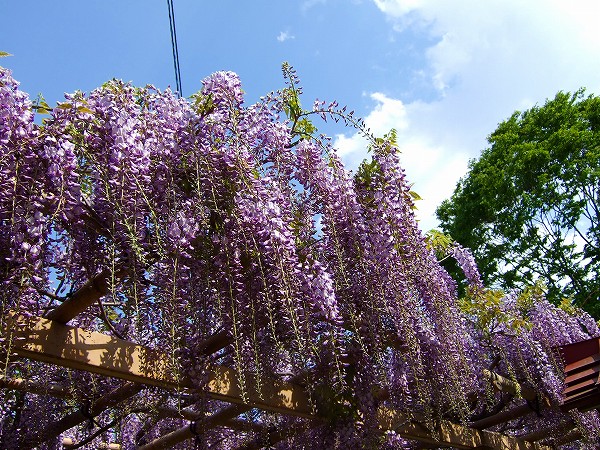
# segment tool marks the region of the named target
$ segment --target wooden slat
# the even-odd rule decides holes
[[[563,394],[565,398],[573,397],[580,393],[584,391],[596,391],[596,387],[597,381],[596,379],[583,379],[579,383],[571,385],[564,389]]]
[[[566,385],[571,385],[576,384],[581,381],[587,379],[595,377],[596,381],[600,372],[600,365],[596,365],[579,371],[573,371],[568,373],[564,381]]]
[[[194,384],[183,374],[178,374],[169,367],[170,356],[162,352],[100,333],[87,331],[80,328],[72,327],[39,317],[27,318],[20,317],[13,320],[13,346],[11,350],[20,356],[57,365],[123,379],[143,384],[157,386],[168,389],[195,389]],[[250,374],[245,377],[246,396],[241,391],[237,374],[234,370],[221,366],[214,366],[210,371],[206,393],[212,398],[266,410],[313,418],[313,410],[306,395],[299,386],[274,380],[264,381],[259,392]]]
[[[597,388],[592,390],[584,391],[580,393],[565,399],[564,403],[560,407],[562,411],[567,412],[573,409],[577,408],[581,412],[583,412],[594,409],[599,409],[600,403],[598,396],[598,392]]]
[[[568,411],[575,408],[584,411],[591,409],[597,409],[600,404],[599,379],[600,369],[600,350],[599,346],[600,342],[599,338],[594,338],[561,347],[565,364],[565,388],[563,391],[563,404],[560,408],[564,411]]]
[[[449,422],[444,420],[436,421],[432,429],[424,426],[420,421],[399,412],[384,408],[380,408],[378,412],[378,419],[381,430],[392,430],[404,438],[440,445],[445,445],[460,449],[487,448],[498,450],[550,450],[550,448],[536,443],[489,431],[478,430]]]
[[[600,363],[600,354],[596,354],[582,359],[569,364],[565,366],[565,373],[569,373],[590,367],[596,365]]]
[[[591,356],[600,354],[600,338],[593,338],[565,345],[560,347],[564,362],[568,367],[575,363],[575,364]]]

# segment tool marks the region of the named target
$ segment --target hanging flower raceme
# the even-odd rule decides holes
[[[34,123],[34,116],[31,103],[27,95],[18,89],[18,84],[11,76],[8,70],[0,68],[0,274],[2,286],[2,306],[21,309],[26,313],[31,309],[40,307],[40,299],[37,290],[46,287],[47,275],[44,259],[48,246],[46,238],[47,222],[45,211],[47,193],[43,188],[47,163],[39,153],[40,142],[38,129]]]
[[[0,272],[2,311],[41,316],[68,298],[88,280],[101,278],[107,294],[69,323],[155,347],[173,357],[167,363],[174,373],[191,380],[202,393],[212,368],[223,365],[235,370],[241,395],[279,379],[301,381],[316,411],[325,421],[281,444],[281,448],[356,448],[364,447],[403,448],[409,444],[392,433],[381,434],[376,415],[380,405],[432,419],[469,420],[489,407],[489,388],[480,376],[491,365],[556,403],[560,400],[562,373],[551,348],[600,333],[592,318],[553,307],[538,293],[523,295],[485,290],[470,252],[455,245],[450,252],[466,272],[471,297],[458,301],[456,285],[429,249],[415,219],[411,194],[393,139],[372,140],[372,157],[352,176],[326,138],[316,138],[310,114],[341,120],[364,131],[364,124],[334,104],[315,103],[315,112],[301,110],[296,77],[287,65],[288,87],[246,108],[239,78],[231,72],[219,72],[204,79],[201,90],[188,101],[150,86],[138,88],[113,79],[87,95],[76,91],[56,106],[40,126],[35,124],[32,104],[6,70],[0,69]],[[223,404],[199,394],[180,395],[158,389],[144,391],[124,402],[122,414],[106,413],[98,420],[116,424],[110,438],[117,438],[130,449],[186,423],[166,413],[181,410],[181,401],[203,418],[218,411]],[[32,395],[22,399],[4,395],[0,412],[0,447],[17,448],[36,439],[35,432],[18,434],[34,421],[50,421],[67,401],[57,400],[47,404]],[[2,375],[54,381],[70,386],[99,384],[97,378],[84,372],[45,366],[39,363],[9,361]],[[260,431],[226,434],[213,428],[201,437],[207,446],[226,449],[261,441]],[[299,429],[306,424],[296,417],[282,418],[252,410],[247,417],[263,428]],[[65,437],[96,442],[84,424],[70,429]],[[99,396],[122,385],[115,380],[93,390]],[[71,388],[68,402],[84,401],[85,393]],[[539,427],[532,418],[518,433]],[[578,418],[592,431],[595,418]],[[544,416],[549,423],[564,416]]]

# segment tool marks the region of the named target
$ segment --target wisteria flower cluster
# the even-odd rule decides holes
[[[582,313],[570,314],[549,304],[539,292],[499,294],[484,288],[469,250],[454,246],[449,253],[464,267],[470,286],[470,300],[458,302],[456,284],[443,269],[417,225],[411,193],[393,137],[371,140],[371,156],[354,175],[347,171],[327,138],[317,136],[311,117],[340,120],[368,134],[363,122],[333,104],[316,101],[312,112],[301,110],[297,75],[286,65],[287,87],[246,108],[239,78],[232,72],[219,72],[204,79],[202,89],[188,100],[150,86],[139,88],[113,79],[87,95],[79,91],[66,96],[39,125],[35,123],[34,106],[5,68],[0,70],[0,269],[3,353],[10,354],[8,313],[41,317],[98,274],[107,274],[108,294],[70,323],[160,349],[172,355],[173,371],[194,380],[200,393],[206,385],[208,372],[216,363],[236,370],[242,394],[250,383],[264,384],[273,379],[300,380],[324,423],[308,428],[302,419],[248,411],[245,418],[264,429],[300,427],[305,431],[278,439],[276,448],[364,448],[408,448],[410,442],[378,430],[376,409],[383,406],[417,415],[430,424],[442,418],[465,423],[507,400],[493,391],[481,374],[491,367],[512,379],[529,385],[550,402],[536,417],[508,423],[508,432],[519,436],[570,417],[557,409],[563,388],[561,366],[552,348],[600,334],[594,320]],[[200,418],[217,411],[222,403],[199,395],[183,398],[180,393],[146,388],[115,409],[65,430],[56,429],[62,415],[84,409],[87,402],[125,385],[78,371],[3,356],[2,377],[61,384],[69,389],[62,399],[8,390],[0,391],[0,448],[55,448],[62,437],[90,443],[114,441],[133,449],[189,422],[174,412],[191,407]],[[211,429],[175,448],[245,448],[270,439],[251,429],[237,432]],[[212,355],[206,355],[205,342],[220,333],[226,343]],[[596,415],[587,412],[576,420],[587,430],[599,424]]]

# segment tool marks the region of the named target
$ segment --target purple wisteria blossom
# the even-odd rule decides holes
[[[313,111],[290,112],[292,78],[284,91],[276,92],[247,107],[238,75],[221,71],[204,79],[200,91],[189,100],[151,86],[138,88],[114,79],[88,94],[77,92],[68,95],[39,126],[34,121],[34,107],[7,70],[0,69],[0,296],[3,354],[11,354],[9,312],[42,317],[93,278],[106,294],[68,324],[157,348],[169,355],[168,370],[181,380],[190,379],[196,389],[174,391],[153,387],[141,389],[119,405],[73,427],[53,433],[47,430],[72,411],[87,412],[95,400],[125,386],[126,382],[23,359],[4,358],[1,376],[66,387],[58,398],[0,390],[0,448],[58,448],[62,437],[97,447],[110,441],[131,450],[170,432],[190,426],[189,417],[196,417],[194,438],[173,448],[238,449],[268,445],[278,429],[300,430],[273,443],[277,449],[413,448],[415,443],[379,429],[378,410],[383,407],[420,417],[430,424],[441,418],[463,423],[523,404],[524,400],[496,392],[482,374],[491,369],[534,390],[541,400],[534,414],[507,422],[501,431],[517,436],[568,423],[582,431],[577,445],[597,445],[598,414],[560,411],[564,374],[555,347],[600,335],[595,319],[579,311],[566,311],[547,302],[541,289],[503,293],[485,288],[470,250],[455,245],[449,251],[463,269],[470,287],[467,298],[458,299],[456,285],[430,251],[415,219],[409,183],[400,163],[399,149],[386,139],[371,139],[371,158],[356,175],[346,170],[328,138],[312,136],[309,119],[331,117],[364,130],[362,122],[333,103],[315,102]],[[255,388],[270,388],[274,379],[300,384],[323,421],[309,424],[304,418],[267,413],[254,408],[242,414],[249,427],[202,427],[204,420],[226,407],[222,400],[205,395],[212,368],[224,366],[233,369],[242,399]],[[305,132],[292,128],[301,116]],[[547,439],[560,438],[556,430]]]

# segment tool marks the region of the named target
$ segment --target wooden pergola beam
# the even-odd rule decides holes
[[[63,302],[55,308],[49,311],[45,316],[46,318],[60,323],[65,324],[74,318],[100,299],[100,298],[108,293],[111,278],[122,278],[127,272],[122,269],[115,272],[106,269],[101,272],[89,280]]]
[[[533,412],[533,410],[528,404],[524,404],[515,407],[511,409],[505,410],[491,416],[483,418],[473,422],[469,423],[470,427],[478,429],[485,429],[503,423],[513,420]]]
[[[15,390],[31,393],[38,395],[46,395],[58,398],[67,399],[74,399],[75,397],[69,389],[56,383],[47,383],[37,382],[21,379],[23,378],[14,378],[8,379],[0,376],[0,388]]]
[[[532,441],[542,440],[546,438],[558,430],[566,434],[573,430],[577,425],[573,420],[569,418],[557,425],[552,426],[540,429],[520,436],[520,438]]]
[[[94,447],[98,450],[121,450],[121,446],[120,444],[112,443],[101,443]],[[76,446],[79,444],[70,438],[63,438],[62,442],[63,448],[68,449]]]
[[[580,439],[584,437],[581,431],[577,429],[574,429],[562,436],[562,437],[552,440],[551,443],[556,447],[567,444]]]
[[[231,337],[225,330],[221,330],[207,338],[207,339],[198,346],[199,350],[202,354],[209,355],[217,352],[233,342]]]
[[[259,450],[265,447],[265,445],[273,446],[283,440],[302,433],[313,427],[320,424],[314,421],[303,427],[284,427],[279,429],[275,429],[267,431],[264,436],[261,436],[251,441],[236,448],[235,450]]]
[[[508,393],[529,400],[537,400],[538,396],[535,390],[527,386],[524,386],[517,382],[511,380],[487,369],[484,369],[483,376],[490,381],[494,388],[500,391]]]
[[[139,383],[171,389],[196,389],[184,374],[174,372],[169,366],[170,356],[165,353],[100,333],[87,331],[42,318],[21,318],[13,318],[12,332],[13,352],[23,357],[128,380]],[[271,380],[264,380],[260,392],[250,376],[246,377],[246,392],[243,396],[236,372],[226,367],[215,366],[210,372],[206,393],[209,397],[238,405],[240,409],[228,410],[232,416],[222,418],[228,421],[244,410],[254,408],[315,419],[315,415],[306,395],[300,386]],[[423,422],[396,411],[380,408],[378,418],[381,431],[392,430],[405,438],[442,446],[446,445],[458,448],[488,448],[500,450],[539,450],[549,448],[526,440],[487,431],[479,430],[445,421],[436,422],[434,431],[424,426]],[[516,387],[495,376],[495,381],[501,386]],[[154,447],[145,446],[145,450],[160,448],[154,441]],[[187,427],[189,431],[192,437],[194,433]],[[221,416],[215,415],[214,421]],[[515,392],[524,392],[518,388]]]
[[[380,408],[378,412],[378,420],[382,431],[394,431],[403,438],[429,443],[441,446],[449,446],[460,449],[486,448],[500,450],[550,450],[550,448],[536,443],[490,431],[479,430],[459,425],[445,420],[435,421],[434,429],[424,426],[424,421],[406,415],[397,411],[384,408]]]
[[[513,450],[550,450],[550,447],[493,432],[478,430],[442,420],[435,423],[434,430],[422,425],[425,421],[382,407],[378,411],[379,428],[382,432],[393,431],[403,438],[418,441],[436,448],[443,446],[461,449],[478,449]],[[282,440],[304,431],[310,427],[303,429],[279,429],[270,431],[267,436],[267,441],[273,445]],[[265,439],[260,438],[243,445],[235,450],[257,450],[263,447]],[[318,425],[318,422],[311,422],[312,426]]]
[[[69,326],[43,318],[35,317],[29,318],[19,317],[13,319],[12,331],[13,335],[11,351],[22,357],[80,370],[123,379],[138,383],[170,389],[197,389],[189,378],[170,367],[170,356],[160,351],[100,333]],[[260,390],[250,374],[244,377],[245,391],[240,388],[241,381],[234,370],[221,366],[213,366],[209,373],[206,392],[211,398],[271,411],[306,417],[313,417],[313,409],[306,395],[299,386],[275,380],[261,383]]]
[[[191,439],[195,436],[202,434],[203,428],[207,429],[226,424],[230,420],[249,409],[241,405],[234,405],[219,411],[203,421],[193,422],[186,426],[180,428],[136,449],[139,450],[159,450],[172,448],[175,445],[186,440]]]
[[[198,416],[193,416],[187,415],[187,419],[193,421],[189,426],[182,427],[170,433],[168,438],[162,437],[146,445],[143,450],[152,450],[163,449],[192,438],[202,433],[203,431],[213,427],[222,426],[232,429],[258,431],[263,426],[239,420],[233,418],[251,409],[250,407],[239,405],[234,405],[220,411],[204,421],[200,421]],[[294,384],[305,375],[300,373],[289,381]]]
[[[41,430],[35,431],[30,435],[25,437],[22,446],[23,449],[31,449],[86,421],[97,416],[107,409],[114,407],[123,401],[138,393],[144,387],[131,383],[127,383],[116,389],[97,400],[92,403],[87,411],[79,410],[72,413],[50,424]]]
[[[184,417],[193,422],[140,447],[145,450],[153,450],[169,448],[177,444],[195,437],[202,434],[207,430],[218,427],[224,427],[234,430],[259,432],[265,429],[262,425],[235,418],[249,409],[239,405],[235,405],[227,408],[202,421],[197,414],[193,417],[186,413]],[[168,417],[181,417],[174,408],[166,410],[159,408],[159,413],[163,414]]]

